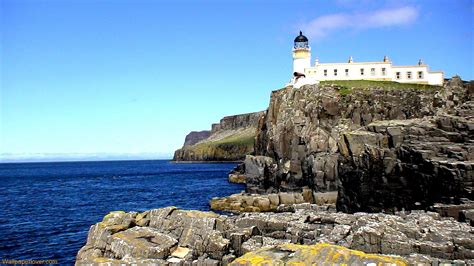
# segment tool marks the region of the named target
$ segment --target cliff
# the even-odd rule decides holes
[[[328,83],[307,86],[297,89],[289,87],[273,92],[268,110],[259,122],[255,151],[257,157],[249,156],[245,162],[247,181],[247,193],[274,193],[280,191],[299,191],[306,186],[316,192],[338,191],[337,209],[348,212],[363,211],[377,212],[387,210],[427,208],[436,202],[457,203],[464,198],[473,199],[474,159],[474,118],[473,87],[455,79],[443,87],[363,81]]]
[[[183,147],[175,152],[173,160],[176,161],[239,161],[244,159],[246,154],[251,154],[254,150],[254,144],[258,122],[261,116],[265,113],[261,112],[252,113],[223,117],[219,123],[213,124],[210,131],[192,132],[187,135]]]

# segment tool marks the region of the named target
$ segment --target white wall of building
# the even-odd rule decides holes
[[[427,65],[403,66],[393,66],[391,62],[387,61],[388,62],[363,62],[341,63],[316,63],[315,66],[305,68],[304,72],[307,77],[310,77],[320,81],[329,80],[377,80],[394,81],[402,83],[417,83],[435,85],[442,85],[444,81],[444,77],[442,72],[430,72]]]
[[[366,79],[383,80],[387,80],[391,79],[391,72],[390,63],[384,63],[374,62],[372,63],[368,62],[366,63],[345,63],[323,64],[317,64],[313,67],[306,69],[306,73],[310,76],[316,76],[317,79],[322,80],[343,80]]]
[[[442,85],[444,81],[444,77],[442,72],[430,72],[425,64],[420,66],[392,66],[393,72],[393,81],[404,83],[423,83],[433,85]]]

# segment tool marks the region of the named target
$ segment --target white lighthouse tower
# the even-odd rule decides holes
[[[301,31],[300,30],[299,36],[296,37],[294,41],[294,46],[292,50],[293,58],[293,72],[297,72],[294,74],[305,74],[305,69],[311,67],[311,49],[309,46],[307,37],[303,35]]]
[[[309,84],[313,84],[320,83],[313,77],[307,76],[310,74],[309,70],[311,67],[311,49],[308,43],[308,38],[302,34],[301,30],[297,36],[294,41],[294,45],[292,50],[293,60],[293,77],[288,85],[293,85],[293,87],[298,88],[304,85]]]

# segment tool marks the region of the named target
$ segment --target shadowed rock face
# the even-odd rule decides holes
[[[436,202],[457,203],[463,198],[473,198],[474,164],[474,145],[470,140],[474,139],[474,124],[463,117],[446,115],[442,115],[427,119],[416,119],[400,121],[381,121],[372,123],[359,130],[344,134],[344,142],[349,153],[340,155],[338,171],[341,183],[338,204],[338,208],[343,211],[350,212],[362,210],[375,212],[391,208],[406,209],[427,208]]]
[[[173,263],[188,263],[194,265],[226,265],[231,262],[238,265],[263,253],[257,249],[264,249],[270,260],[289,260],[293,258],[316,260],[326,258],[335,263],[340,261],[334,253],[342,252],[346,254],[344,262],[353,262],[364,261],[371,258],[381,262],[391,258],[384,256],[370,255],[359,253],[354,250],[370,253],[399,255],[392,260],[411,263],[451,262],[455,260],[464,260],[468,263],[474,262],[474,232],[468,224],[458,222],[451,218],[442,218],[436,213],[414,212],[394,215],[361,213],[349,214],[325,210],[321,206],[308,204],[292,204],[292,212],[276,213],[248,213],[235,216],[219,215],[211,212],[187,211],[171,207],[156,209],[140,213],[115,212],[106,216],[103,221],[92,226],[89,232],[86,245],[77,253],[77,265],[89,265],[102,262],[116,263],[154,263],[160,265],[167,265]],[[252,250],[256,252],[234,261],[238,257]],[[303,256],[307,250],[312,256]],[[323,245],[311,246],[319,243],[327,243]],[[285,256],[275,257],[279,254]]]
[[[174,157],[174,161],[239,161],[244,159],[246,154],[253,153],[254,147],[254,142],[258,121],[264,112],[257,112],[225,117],[217,124],[213,124],[211,131],[192,132],[187,135],[184,146],[175,152]]]
[[[338,209],[348,212],[363,211],[375,212],[385,210],[424,208],[436,202],[456,202],[463,198],[473,198],[474,160],[474,104],[472,98],[472,84],[466,85],[453,81],[443,88],[433,87],[426,89],[394,89],[380,88],[362,89],[352,88],[349,94],[341,92],[341,87],[312,85],[296,89],[290,87],[273,92],[268,110],[259,123],[255,148],[256,156],[245,161],[247,193],[274,193],[280,191],[300,191],[304,186],[319,192],[339,190]]]

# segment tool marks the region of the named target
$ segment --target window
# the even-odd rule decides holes
[[[382,68],[382,75],[385,76],[386,74],[386,68]]]
[[[407,73],[407,79],[412,79],[412,73],[413,72],[409,71]]]
[[[363,76],[364,74],[364,70],[362,67],[360,70],[360,75]]]
[[[418,71],[418,79],[423,79],[424,78],[423,71]]]
[[[349,69],[345,69],[345,76],[349,76]]]
[[[401,72],[396,72],[396,79],[400,79],[401,77]]]
[[[374,76],[375,76],[375,68],[371,68],[371,75]]]
[[[337,69],[334,69],[334,76],[337,76]]]
[[[327,76],[327,69],[324,69],[324,76]]]

